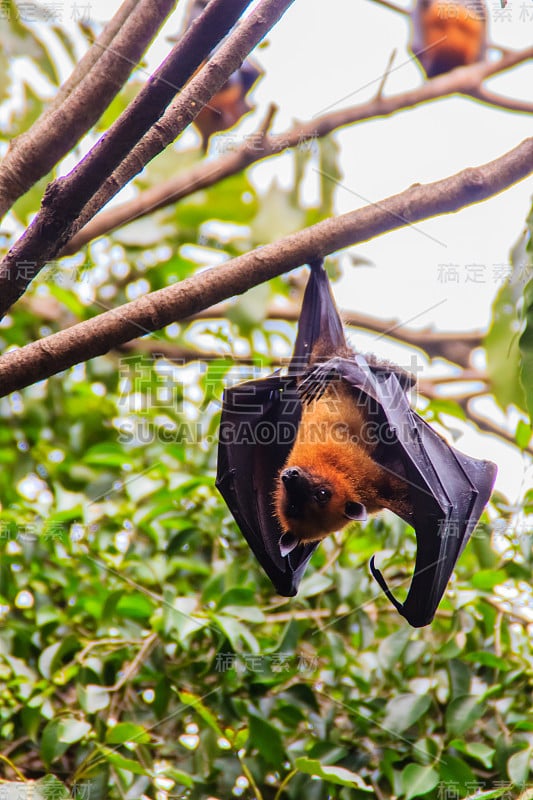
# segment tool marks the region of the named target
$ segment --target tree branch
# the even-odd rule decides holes
[[[157,155],[181,133],[226,81],[241,65],[248,54],[256,46],[294,0],[263,0],[263,6],[260,6],[248,16],[211,57],[207,65],[195,76],[169,107],[167,111],[153,128],[142,138],[84,207],[75,226],[79,229],[89,220],[125,185],[141,170],[143,166]]]
[[[77,230],[76,221],[81,211],[119,164],[130,155],[132,149],[152,126],[161,139],[166,138],[161,116],[177,91],[190,77],[237,20],[251,0],[212,0],[149,80],[141,92],[70,174],[53,182],[47,187],[40,210],[30,226],[5,257],[0,267],[0,316],[24,292],[29,283],[47,261],[55,257],[65,243]],[[174,120],[174,130],[181,132],[200,109],[188,86],[181,98],[194,110]],[[227,71],[215,69],[215,75],[209,63],[197,77],[208,71],[211,78],[208,89],[213,93],[225,82],[235,68],[233,63]],[[255,18],[270,6],[284,10],[293,0],[266,0],[255,14]],[[148,162],[136,161],[136,172]],[[261,17],[263,23],[262,36],[268,31],[268,25]],[[252,38],[249,49],[258,43]],[[201,98],[206,102],[211,95]]]
[[[256,135],[233,152],[223,155],[215,161],[204,161],[187,172],[140,193],[132,200],[100,213],[79,231],[66,245],[61,252],[61,256],[73,254],[90,241],[115,229],[173,203],[197,191],[211,186],[256,162],[312,139],[324,137],[336,129],[362,121],[387,116],[425,102],[457,93],[474,95],[483,80],[533,57],[533,47],[519,52],[508,54],[496,62],[486,62],[461,68],[429,80],[414,90],[383,98],[379,93],[372,101],[326,114],[302,124],[296,125],[288,132],[272,136]],[[533,113],[533,104],[528,108]]]
[[[138,0],[124,0],[111,20],[107,23],[98,37],[93,41],[91,46],[74,68],[71,74],[52,99],[44,114],[46,115],[57,109],[87,75],[109,47],[138,5]]]
[[[471,406],[471,400],[481,396],[487,396],[490,390],[488,386],[478,392],[471,392],[466,395],[460,396],[455,395],[449,398],[459,405],[468,419],[481,430],[487,433],[494,435],[515,446],[516,446],[515,436],[507,430],[499,426],[476,411]],[[421,381],[419,384],[420,393],[430,400],[438,399],[442,399],[443,395],[436,391],[429,381]],[[529,453],[533,454],[533,443],[524,448]],[[448,380],[457,381],[463,379],[461,376],[457,376]],[[483,381],[483,377],[478,378],[464,378],[464,380],[479,380]],[[443,378],[443,383],[447,380]]]
[[[469,93],[472,98],[477,99],[485,103],[499,108],[522,113],[533,113],[533,104],[520,99],[510,98],[490,91],[481,85],[478,89],[472,89]]]
[[[385,337],[420,349],[430,358],[443,358],[463,368],[469,368],[471,351],[482,344],[484,334],[480,331],[443,332],[427,328],[416,330],[403,326],[396,320],[383,320],[350,310],[341,310],[341,317],[346,325],[380,334],[379,338]],[[155,354],[159,353],[173,359],[189,361],[194,360],[212,360],[223,357],[220,352],[198,350],[163,341],[147,339],[135,339],[130,342],[120,346],[119,350],[137,351]],[[20,302],[35,317],[63,328],[76,324],[79,320],[53,297],[30,296],[26,295]],[[187,324],[200,320],[218,320],[227,318],[227,314],[232,306],[230,302],[223,302],[201,311],[193,316],[182,319],[182,323]],[[297,322],[300,317],[300,308],[296,304],[288,303],[281,307],[274,305],[266,310],[265,319]],[[243,358],[246,364],[250,359]],[[91,313],[90,306],[87,313]],[[237,357],[232,355],[234,361]]]
[[[480,167],[467,169],[455,175],[427,185],[418,184],[380,202],[322,222],[200,273],[172,286],[150,293],[136,300],[0,357],[0,397],[105,352],[129,340],[161,328],[296,267],[337,250],[436,215],[453,212],[494,195],[533,172],[533,138],[529,138],[503,156]]]
[[[50,106],[30,128],[11,142],[7,153],[0,167],[0,219],[16,201],[63,158],[95,123],[121,88],[175,4],[175,0],[127,0],[120,8],[55,97]]]
[[[389,0],[373,0],[374,3],[381,5],[388,9],[401,14],[408,17],[411,15],[411,11],[402,7],[397,5]]]
[[[441,357],[462,367],[468,367],[470,360],[470,354],[473,349],[480,346],[483,340],[483,332],[461,332],[460,334],[434,331],[430,329],[414,330],[401,325],[397,320],[380,320],[365,314],[348,310],[342,310],[341,316],[345,324],[380,334],[380,338],[384,336],[421,349],[431,358]],[[293,307],[282,311],[273,309],[267,315],[272,319],[298,320],[300,315],[300,309]],[[204,317],[210,317],[213,310],[208,309],[197,316]],[[212,316],[220,316],[219,313]]]

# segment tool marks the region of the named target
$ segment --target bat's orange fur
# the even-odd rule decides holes
[[[302,417],[295,443],[283,469],[297,467],[304,471],[309,478],[310,494],[299,518],[286,516],[286,489],[280,478],[275,493],[275,510],[283,529],[302,541],[314,541],[324,538],[327,534],[345,527],[349,522],[345,512],[347,503],[362,503],[370,514],[385,508],[397,511],[408,510],[407,487],[403,481],[385,470],[372,460],[371,454],[377,443],[370,440],[366,430],[364,408],[357,405],[353,392],[343,380],[334,380],[320,398],[303,407]],[[322,488],[331,492],[331,498],[324,506],[313,499],[313,492]]]
[[[252,108],[246,99],[246,90],[238,81],[228,82],[222,88],[202,109],[193,122],[201,133],[205,150],[211,135],[219,131],[226,130],[236,124]]]
[[[434,2],[421,14],[420,23],[424,32],[423,39],[426,51],[419,56],[430,77],[450,70],[456,67],[475,63],[482,58],[485,45],[486,30],[485,21],[468,5],[463,6],[445,2]]]

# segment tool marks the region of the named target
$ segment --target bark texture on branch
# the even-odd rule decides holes
[[[58,163],[96,122],[124,84],[166,18],[175,6],[176,0],[127,0],[120,8],[55,97],[50,106],[30,128],[11,142],[7,153],[0,166],[0,219],[9,210],[15,201]]]
[[[124,159],[113,174],[106,180],[84,208],[77,222],[77,228],[82,226],[89,220],[125,185],[139,172],[141,168],[157,155],[181,133],[226,81],[228,77],[238,69],[252,49],[256,46],[294,0],[264,0],[263,5],[249,15],[219,48],[206,65],[190,82],[184,90],[178,95],[158,122],[138,143]]]
[[[375,204],[322,222],[191,277],[173,286],[153,292],[139,299],[0,357],[0,397],[110,350],[132,339],[162,328],[171,323],[189,316],[298,266],[342,248],[436,215],[453,212],[494,195],[533,172],[533,137],[499,158],[480,167],[466,169],[451,177],[426,185],[415,185],[400,193]]]
[[[5,257],[0,267],[0,315],[4,314],[16,299],[21,296],[33,278],[47,261],[54,258],[77,229],[76,221],[82,209],[96,193],[104,181],[127,156],[152,125],[156,126],[175,94],[186,82],[211,51],[228,32],[251,0],[212,0],[148,81],[141,92],[92,149],[68,175],[53,182],[47,187],[41,209],[30,226]],[[220,75],[220,86],[229,77],[229,73]],[[147,162],[136,163],[138,172]],[[277,0],[277,4],[286,6],[290,3]]]

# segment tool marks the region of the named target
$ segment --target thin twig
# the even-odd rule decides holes
[[[397,5],[389,0],[371,0],[375,3],[383,6],[388,9],[401,14],[404,16],[410,16],[410,10]]]
[[[129,664],[123,669],[121,677],[111,686],[103,686],[102,689],[112,692],[116,692],[135,675],[155,645],[158,639],[158,634],[154,632],[145,639],[137,654]]]
[[[386,67],[384,72],[375,97],[377,101],[382,98],[386,82],[389,76],[397,53],[397,51],[395,48],[391,53]]]

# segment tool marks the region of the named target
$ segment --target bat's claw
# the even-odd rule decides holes
[[[301,402],[307,405],[319,399],[323,394],[331,381],[341,379],[334,362],[338,359],[330,359],[327,362],[314,366],[312,370],[298,386],[298,390]]]
[[[281,537],[279,541],[280,552],[283,558],[287,556],[298,546],[299,540],[291,532],[285,532]]]

